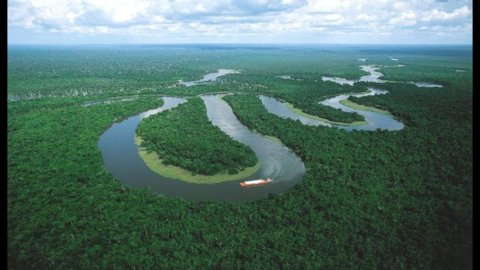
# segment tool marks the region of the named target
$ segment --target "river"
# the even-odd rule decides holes
[[[234,139],[251,147],[257,156],[261,166],[259,170],[253,175],[244,179],[216,184],[192,184],[181,181],[160,176],[149,169],[138,154],[138,149],[134,142],[135,131],[141,120],[151,115],[173,108],[187,100],[179,98],[164,97],[164,105],[154,110],[150,110],[129,118],[119,123],[113,124],[100,138],[98,145],[102,153],[104,161],[104,167],[123,184],[133,188],[140,188],[149,187],[154,193],[169,196],[176,196],[195,201],[206,200],[218,200],[234,202],[252,201],[268,197],[269,194],[283,192],[292,187],[302,179],[306,169],[301,159],[285,146],[271,139],[251,131],[239,122],[229,105],[218,96],[211,95],[202,97],[206,106],[209,119],[224,132]],[[274,182],[264,186],[245,188],[240,187],[239,182],[247,180],[258,179],[266,177],[274,178]]]
[[[219,69],[217,72],[209,73],[205,75],[204,75],[203,79],[202,79],[195,81],[184,81],[180,80],[179,83],[180,84],[181,84],[188,87],[196,85],[202,83],[211,81],[215,81],[217,78],[225,75],[239,73],[239,72],[234,70],[228,69]]]
[[[345,78],[337,77],[333,77],[323,76],[322,79],[324,81],[328,81],[336,83],[342,85],[348,85],[352,86],[358,82],[366,82],[383,83],[387,82],[398,83],[406,83],[415,85],[418,87],[424,87],[428,88],[437,87],[441,88],[443,85],[427,82],[415,82],[411,81],[407,82],[403,81],[389,81],[378,79],[385,75],[377,71],[381,66],[369,65],[361,65],[360,67],[362,71],[370,73],[361,77],[357,80],[350,80]],[[405,65],[400,64],[393,66],[382,66],[386,68],[391,67],[404,67]]]
[[[123,184],[133,188],[148,188],[155,193],[167,196],[176,196],[195,201],[206,200],[217,200],[235,202],[251,201],[266,198],[269,194],[280,193],[285,191],[292,187],[302,179],[305,172],[304,164],[298,156],[281,143],[250,130],[237,119],[229,105],[221,99],[222,95],[203,95],[202,98],[206,106],[208,117],[212,123],[232,138],[250,147],[255,153],[260,163],[260,169],[253,175],[244,179],[214,184],[192,184],[158,175],[149,169],[139,155],[137,146],[134,141],[136,129],[141,120],[152,115],[174,108],[188,100],[172,97],[163,97],[164,103],[161,107],[138,114],[119,123],[114,123],[100,138],[98,144],[103,156],[105,168]],[[363,115],[367,124],[363,125],[340,125],[306,117],[293,111],[284,103],[270,97],[260,96],[261,101],[268,111],[282,117],[299,120],[306,125],[333,127],[341,128],[347,130],[374,130],[378,129],[393,130],[398,130],[404,127],[402,123],[394,119],[391,115],[354,109],[343,105],[339,102],[351,96],[361,97],[371,95],[386,94],[387,91],[370,88],[368,93],[339,95],[319,102],[324,105],[340,109],[347,112],[356,112]],[[233,70],[219,69],[218,72],[206,74],[202,80],[187,82],[179,81],[186,86],[190,86],[209,81],[215,81],[218,77],[237,72]],[[358,79],[364,82],[383,82],[379,78],[384,75],[376,71],[377,67],[371,66],[360,66],[365,71],[371,73]],[[267,177],[273,178],[274,182],[264,186],[245,188],[240,187],[239,182]],[[356,81],[346,81],[353,85]],[[337,78],[330,78],[326,80],[334,80]]]
[[[294,120],[298,120],[305,125],[318,126],[335,127],[351,131],[352,130],[361,130],[370,131],[380,129],[393,131],[394,130],[399,130],[404,128],[404,124],[395,119],[391,115],[382,113],[362,110],[355,109],[342,105],[339,101],[346,99],[350,96],[360,97],[384,94],[388,93],[388,91],[371,88],[369,88],[369,93],[351,94],[344,94],[333,97],[320,102],[323,105],[340,109],[346,112],[355,112],[361,115],[365,118],[366,124],[360,125],[348,125],[334,124],[324,121],[304,116],[290,109],[287,104],[271,97],[260,96],[260,98],[267,111],[283,118],[288,118]]]

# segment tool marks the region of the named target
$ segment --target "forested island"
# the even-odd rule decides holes
[[[196,97],[174,109],[150,117],[141,122],[137,130],[137,139],[146,151],[141,152],[142,156],[149,160],[149,166],[154,167],[161,166],[157,171],[161,174],[166,169],[172,171],[167,175],[177,179],[182,172],[182,180],[190,182],[214,183],[243,178],[252,174],[260,167],[254,152],[248,147],[234,140],[211,123],[207,116],[207,112],[204,103],[200,98]],[[192,173],[190,177],[180,170],[175,170],[167,165],[176,166],[187,170]],[[195,177],[197,175],[213,176],[220,173],[215,178]],[[148,156],[153,152],[158,158]]]

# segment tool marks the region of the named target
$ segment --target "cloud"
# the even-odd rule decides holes
[[[282,42],[286,36],[298,37],[300,42],[316,42],[352,39],[353,43],[362,39],[360,35],[369,36],[368,40],[384,42],[386,37],[394,37],[408,40],[412,37],[426,38],[425,32],[430,31],[434,34],[457,29],[456,36],[463,40],[469,39],[472,30],[462,26],[471,24],[472,19],[471,0],[446,1],[430,0],[419,1],[413,0],[395,1],[391,0],[217,0],[31,0],[8,0],[8,18],[9,42],[21,39],[28,39],[28,33],[39,36],[43,33],[62,35],[74,34],[90,36],[93,44],[97,37],[110,37],[129,36],[159,42],[195,41],[211,40],[232,42],[245,41],[255,42],[269,38],[271,42]],[[322,36],[317,35],[322,31]]]
[[[351,1],[340,0],[336,1],[324,0],[311,0],[308,4],[305,9],[309,13],[324,13],[339,12],[343,11],[347,9],[352,5]]]
[[[398,16],[389,20],[389,23],[394,25],[407,26],[415,25],[416,23],[416,14],[412,11],[411,10],[409,11],[403,12]]]
[[[93,13],[100,13],[106,18],[110,19],[112,23],[121,23],[130,21],[142,15],[146,14],[151,4],[151,1],[135,1],[135,2],[127,0],[104,0],[100,1],[90,0],[86,0],[81,3],[86,3],[81,7]]]
[[[409,4],[405,2],[396,2],[393,4],[393,8],[396,10],[402,11],[407,9],[409,6]]]
[[[422,21],[427,21],[444,20],[442,21],[448,20],[452,20],[460,18],[464,18],[469,16],[471,15],[471,11],[467,6],[463,6],[463,7],[456,9],[451,12],[440,11],[437,9],[431,10],[433,11],[428,12],[423,16]]]
[[[356,16],[356,20],[361,22],[364,21],[369,22],[374,21],[377,17],[373,15],[369,15],[365,13],[362,13]]]

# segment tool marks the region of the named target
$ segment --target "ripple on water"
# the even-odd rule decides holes
[[[206,106],[209,119],[223,131],[234,139],[250,146],[257,156],[260,162],[261,168],[253,175],[244,179],[216,184],[192,184],[177,180],[163,177],[150,170],[139,155],[134,140],[136,129],[141,120],[151,115],[173,108],[186,101],[186,99],[165,97],[163,107],[147,111],[118,123],[113,124],[100,138],[98,145],[102,153],[105,168],[123,184],[133,188],[143,188],[148,187],[152,192],[168,196],[176,196],[195,201],[210,200],[216,200],[236,202],[252,201],[268,197],[269,194],[283,192],[291,188],[302,179],[306,169],[300,158],[282,144],[251,131],[240,123],[227,103],[222,100],[217,96],[202,96]],[[270,177],[274,179],[273,183],[264,186],[249,188],[241,188],[238,182],[248,180],[257,179],[265,177]]]

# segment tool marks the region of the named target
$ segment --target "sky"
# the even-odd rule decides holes
[[[301,44],[472,44],[472,0],[406,0],[402,1],[382,0],[8,0],[8,44],[147,44],[198,43]]]

